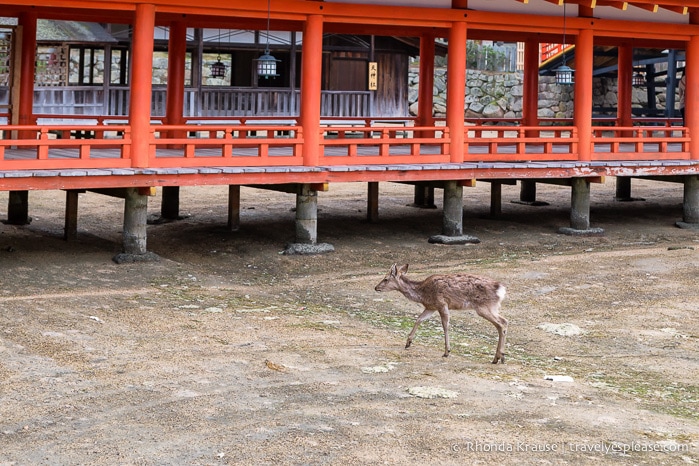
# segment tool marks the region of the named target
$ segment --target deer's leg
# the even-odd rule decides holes
[[[448,308],[445,307],[444,309],[440,311],[440,315],[443,329],[444,333],[445,345],[445,351],[442,357],[448,357],[450,353],[450,347],[449,334],[448,332],[450,316]]]
[[[497,329],[499,337],[493,364],[500,362],[504,363],[505,361],[504,352],[506,340],[506,335],[508,323],[506,319],[499,315],[498,311],[499,309],[499,302],[491,307],[485,306],[476,307],[477,314],[492,323]]]
[[[419,326],[419,324],[433,315],[435,311],[431,310],[425,309],[418,317],[410,333],[409,333],[405,347],[406,349],[410,347],[414,336]]]

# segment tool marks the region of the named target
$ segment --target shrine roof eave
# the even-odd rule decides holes
[[[482,11],[415,7],[391,7],[383,5],[372,5],[369,9],[364,4],[313,2],[298,0],[277,0],[272,3],[271,30],[301,30],[309,14],[323,14],[324,31],[340,33],[416,36],[429,31],[439,36],[445,36],[455,20],[468,23],[468,37],[490,39],[497,33],[498,40],[522,40],[536,33],[542,42],[560,37],[562,26],[561,18],[541,15],[506,14]],[[166,25],[175,20],[186,22],[189,27],[212,26],[246,29],[263,29],[267,15],[266,2],[246,2],[242,5],[220,0],[207,1],[205,8],[183,0],[152,0],[156,10],[156,24]],[[16,15],[28,11],[35,12],[39,18],[118,23],[132,23],[137,0],[126,0],[99,2],[80,0],[6,0],[3,4],[3,15]],[[687,41],[691,35],[699,35],[699,25],[664,23],[651,23],[580,17],[569,17],[567,21],[567,33],[573,37],[582,29],[591,29],[597,37],[616,37],[640,39],[651,35],[654,41]],[[699,0],[691,4],[699,8]]]

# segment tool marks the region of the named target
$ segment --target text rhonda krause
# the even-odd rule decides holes
[[[625,454],[641,452],[661,452],[665,453],[678,452],[690,452],[690,444],[666,443],[643,443],[639,442],[625,443],[614,442],[610,443],[568,443],[564,442],[554,443],[510,443],[504,442],[496,443],[465,442],[460,444],[453,444],[451,449],[455,452],[477,452],[481,453],[498,452],[530,452],[534,453],[563,452],[597,453],[604,454]]]

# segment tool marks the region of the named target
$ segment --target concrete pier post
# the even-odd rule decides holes
[[[334,247],[330,244],[317,242],[317,204],[318,200],[317,191],[309,184],[301,184],[296,195],[295,243],[290,244],[284,249],[284,254],[319,254],[334,251]]]
[[[147,235],[146,233],[147,225],[147,205],[148,197],[144,195],[139,194],[137,189],[131,188],[126,190],[123,231],[123,247],[124,253],[131,254],[146,254]]]
[[[144,262],[158,260],[158,256],[147,251],[147,214],[148,196],[140,193],[138,188],[128,188],[125,190],[124,217],[122,238],[123,248],[123,252],[112,259],[117,263],[136,262]]]
[[[444,183],[443,216],[443,229],[442,233],[447,236],[460,236],[463,232],[463,187],[458,185],[456,181],[448,181]]]
[[[317,240],[317,191],[311,189],[310,185],[304,184],[300,190],[296,197],[296,242],[304,244],[316,244]]]
[[[28,214],[28,191],[24,190],[25,191],[10,191],[8,194],[8,214],[7,223],[13,225],[25,225],[30,224],[31,220]]]
[[[477,238],[472,236],[463,235],[463,186],[456,181],[445,181],[443,188],[443,219],[442,234],[431,236],[428,241],[431,243],[448,244],[455,244],[478,243],[481,241]]]
[[[368,182],[367,201],[367,221],[370,223],[374,223],[378,221],[379,213],[379,182]]]
[[[434,209],[436,206],[434,202],[434,189],[435,188],[418,184],[414,188],[414,198],[413,207]]]
[[[179,186],[163,186],[162,190],[161,211],[161,218],[169,220],[179,220],[179,212],[180,206],[179,202],[180,188]]]
[[[646,199],[640,198],[636,198],[632,197],[631,192],[631,177],[620,176],[616,178],[616,183],[615,200],[620,202],[643,201]]]
[[[78,216],[79,190],[66,190],[66,206],[65,215],[64,238],[67,241],[77,239],[78,223]]]
[[[590,228],[590,182],[584,178],[573,178],[571,181],[571,200],[570,227],[561,228],[559,232],[563,234],[585,236],[600,235],[605,231],[600,228]]]
[[[685,176],[684,181],[683,208],[683,221],[675,223],[678,227],[682,228],[699,229],[699,176],[693,175]]]
[[[240,227],[240,211],[241,189],[240,185],[229,185],[228,204],[228,216],[227,227],[229,231],[238,231]]]
[[[623,201],[627,200],[631,198],[631,177],[616,177],[616,186],[615,199],[619,201]]]
[[[493,217],[500,217],[502,214],[502,183],[493,181],[491,184],[491,191],[490,214]]]
[[[520,185],[520,202],[530,204],[536,202],[536,182],[532,180],[521,180]]]
[[[588,230],[590,226],[590,185],[588,181],[583,178],[575,178],[572,180],[571,201],[571,211],[570,216],[571,228],[578,230]]]

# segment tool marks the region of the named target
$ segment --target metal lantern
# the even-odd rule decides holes
[[[560,85],[570,85],[574,84],[573,75],[574,71],[566,65],[565,48],[566,50],[566,5],[565,0],[563,0],[563,40],[562,49],[563,65],[559,67],[555,70],[556,79],[556,83]]]
[[[641,87],[645,85],[646,81],[645,77],[642,73],[636,72],[635,72],[632,77],[632,86],[637,87]]]
[[[280,75],[277,72],[277,63],[281,61],[281,60],[276,59],[266,50],[263,55],[256,59],[257,65],[257,76],[267,79],[271,77],[276,77]]]
[[[267,79],[271,77],[276,77],[280,75],[277,72],[277,62],[282,62],[270,54],[269,47],[270,25],[270,18],[271,2],[268,0],[267,24],[266,39],[266,45],[264,53],[256,61],[257,75],[259,77]]]
[[[556,83],[560,85],[570,85],[574,84],[573,74],[574,70],[564,64],[555,70],[556,76]]]
[[[226,66],[221,60],[220,54],[217,58],[217,61],[210,66],[211,78],[221,78],[225,77],[226,71]]]

